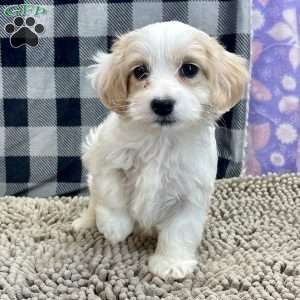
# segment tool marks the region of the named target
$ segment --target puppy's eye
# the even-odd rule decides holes
[[[135,68],[134,67],[133,74],[137,80],[142,80],[146,79],[149,75],[149,71],[146,65],[141,65],[139,66]]]
[[[192,78],[198,73],[199,69],[199,67],[193,64],[189,63],[186,63],[182,65],[179,70],[179,73],[181,77]]]

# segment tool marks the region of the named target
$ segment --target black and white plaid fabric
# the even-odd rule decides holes
[[[108,112],[96,98],[94,92],[85,78],[87,67],[91,62],[91,57],[98,49],[109,50],[115,36],[156,21],[177,20],[188,23],[218,38],[230,51],[238,53],[247,58],[249,57],[250,30],[249,21],[249,0],[160,1],[74,0],[33,0],[24,2],[24,0],[0,0],[0,29],[1,45],[0,68],[0,195],[11,194],[20,195],[41,196],[75,194],[83,190],[86,186],[85,172],[82,167],[80,159],[82,142],[89,129],[100,123]],[[239,175],[241,168],[246,115],[246,98],[240,104],[222,118],[217,131],[218,144],[220,153],[218,177],[227,177]],[[36,24],[43,24],[44,32],[40,34],[32,22],[27,26],[40,41],[36,47],[25,45],[15,48],[11,46],[10,39],[20,27],[9,33],[12,29],[5,26],[9,23],[20,22],[14,18],[18,15],[23,17],[23,23],[29,15],[33,16]],[[15,39],[16,43],[23,41]]]

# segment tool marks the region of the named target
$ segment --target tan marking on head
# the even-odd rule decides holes
[[[200,31],[199,31],[194,34],[194,42],[188,48],[183,51],[177,51],[178,58],[181,55],[183,63],[184,62],[194,63],[200,67],[202,75],[204,75],[208,82],[211,93],[210,101],[215,110],[222,113],[227,111],[232,107],[239,102],[243,94],[247,82],[249,78],[249,74],[246,65],[246,60],[238,55],[226,51],[215,39]],[[186,84],[196,87],[198,85],[204,84],[204,78],[200,76],[196,76],[193,80],[186,80]],[[181,81],[185,84],[185,79]]]
[[[214,38],[210,38],[210,41],[206,44],[207,64],[206,68],[211,87],[211,103],[215,106],[216,110],[222,113],[226,112],[240,101],[243,95],[245,87],[249,78],[249,73],[246,66],[246,60],[238,55],[226,51]]]
[[[139,64],[143,57],[137,53],[131,51],[134,47],[134,43],[136,40],[136,36],[135,32],[131,32],[122,36],[114,43],[110,57],[106,67],[98,76],[96,84],[97,91],[97,95],[106,107],[111,110],[121,114],[125,113],[128,107],[128,103],[127,99],[130,92],[132,90],[131,85],[130,71],[133,66]]]

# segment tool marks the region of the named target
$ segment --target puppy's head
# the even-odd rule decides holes
[[[192,124],[201,120],[215,117],[227,111],[239,101],[241,97],[248,78],[248,74],[244,59],[225,50],[217,41],[206,34],[188,25],[178,22],[164,22],[150,25],[123,35],[115,42],[111,54],[99,53],[95,58],[97,63],[91,75],[98,96],[106,107],[115,112],[124,115],[133,120],[157,126],[174,125],[185,125]]]

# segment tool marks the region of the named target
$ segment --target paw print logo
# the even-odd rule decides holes
[[[38,34],[40,34],[44,32],[44,26],[41,24],[36,24],[36,22],[34,18],[33,17],[29,17],[25,19],[21,17],[16,17],[13,22],[6,25],[5,29],[7,33],[11,34],[10,39],[10,43],[12,47],[17,48],[26,45],[33,47],[37,46],[39,41],[39,37]]]

